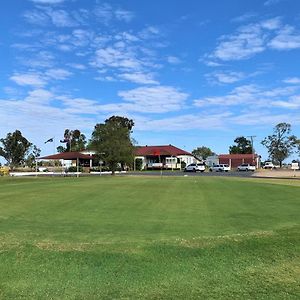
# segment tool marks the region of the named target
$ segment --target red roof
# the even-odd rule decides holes
[[[220,154],[219,157],[219,159],[252,159],[254,155],[255,158],[259,156],[256,154]]]
[[[184,155],[188,155],[193,156],[192,154],[186,151],[176,147],[172,145],[164,145],[160,146],[146,146],[138,147],[136,150],[136,155],[139,156],[153,156],[166,155],[173,156]]]
[[[94,157],[86,154],[82,154],[81,152],[63,152],[61,153],[60,153],[52,155],[41,157],[39,159],[59,160],[61,159],[68,160],[76,160],[77,158],[80,159],[90,159]]]

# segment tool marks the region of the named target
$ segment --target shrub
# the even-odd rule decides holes
[[[76,166],[72,166],[68,168],[68,172],[77,172],[77,167]],[[82,168],[83,167],[79,166],[78,171],[81,172],[82,172]]]
[[[139,158],[138,158],[136,159],[135,160],[135,169],[139,171],[142,170],[143,160]]]

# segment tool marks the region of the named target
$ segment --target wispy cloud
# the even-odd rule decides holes
[[[45,104],[49,104],[50,100],[53,99],[54,94],[49,91],[44,89],[37,89],[29,92],[27,97],[25,97],[24,101],[28,103]]]
[[[174,56],[168,56],[167,59],[168,63],[175,65],[178,64],[182,63],[182,62],[178,57]]]
[[[147,74],[140,72],[136,73],[127,73],[121,74],[120,73],[119,78],[127,80],[135,83],[144,84],[159,84],[159,82],[155,80],[153,74]]]
[[[79,24],[71,17],[67,11],[60,9],[62,10],[55,10],[49,9],[48,8],[47,13],[51,19],[52,22],[55,26],[60,27],[73,27]]]
[[[49,24],[50,20],[49,16],[45,13],[41,11],[37,10],[36,10],[25,11],[24,16],[25,20],[30,23],[33,24],[41,26],[46,26]]]
[[[266,6],[269,6],[277,4],[285,0],[268,0],[264,2],[265,7]]]
[[[236,22],[240,23],[243,22],[248,21],[253,18],[256,17],[257,17],[257,13],[251,12],[247,12],[249,13],[246,13],[240,16],[236,17],[231,20],[232,22]]]
[[[279,106],[284,107],[283,103],[286,103],[285,107],[292,106],[287,103],[294,103],[294,98],[297,94],[300,87],[296,86],[290,86],[267,89],[256,85],[244,85],[235,88],[229,93],[223,96],[205,97],[201,99],[194,100],[194,104],[199,107],[216,106],[234,106],[245,105],[248,107],[258,108],[267,107],[270,109],[273,106]]]
[[[39,7],[39,9],[37,9],[29,10],[24,13],[24,17],[26,21],[32,24],[38,25],[41,26],[46,26],[53,25],[57,27],[73,27],[77,25],[78,25],[78,23],[66,10],[60,9],[54,9],[47,6],[45,7]]]
[[[28,57],[24,58],[24,56],[18,57],[17,58],[22,65],[32,68],[38,68],[36,69],[43,68],[41,69],[48,68],[52,68],[55,64],[55,56],[54,54],[48,51],[43,51],[43,50],[38,53],[31,54],[30,57]]]
[[[85,65],[78,63],[70,63],[67,65],[75,69],[80,70],[85,70],[87,67]]]
[[[107,3],[103,3],[96,6],[93,12],[97,19],[97,21],[103,23],[107,25],[112,21],[115,20],[129,22],[134,18],[134,13],[130,11],[119,8],[118,9],[114,8],[111,4]]]
[[[70,77],[73,74],[69,71],[64,69],[59,68],[57,69],[50,69],[46,71],[45,75],[48,77],[52,79],[59,80],[64,80]]]
[[[141,70],[142,66],[142,62],[137,58],[135,57],[134,53],[129,53],[112,47],[108,47],[106,48],[97,50],[95,59],[92,64],[100,68],[107,68],[105,67],[114,68],[120,68],[126,70],[134,70],[136,71]]]
[[[293,26],[287,25],[283,25],[281,18],[276,17],[274,18],[268,19],[255,23],[240,27],[239,27],[234,34],[222,36],[214,52],[205,57],[206,64],[211,65],[220,61],[225,61],[244,60],[252,57],[269,49],[284,50],[288,50],[300,48],[300,33]]]
[[[265,49],[264,36],[261,28],[262,27],[255,25],[241,27],[238,32],[230,36],[222,36],[221,41],[213,53],[212,57],[225,61],[246,59],[251,57],[258,53],[263,52]]]
[[[243,72],[239,72],[227,71],[229,72],[222,71],[224,72],[216,72],[210,73],[205,76],[209,82],[215,84],[215,83],[224,84],[229,84],[237,82],[243,80],[246,76]]]
[[[29,0],[31,1],[38,4],[56,4],[61,3],[67,0]]]
[[[115,16],[117,20],[128,22],[129,22],[134,18],[134,14],[133,12],[122,9],[117,9],[115,12]]]
[[[14,75],[10,77],[10,80],[14,81],[17,84],[21,86],[43,86],[46,84],[46,80],[42,78],[39,74],[21,73],[15,73]]]
[[[139,107],[139,110],[146,113],[150,111],[160,113],[179,110],[184,106],[189,94],[182,92],[177,89],[173,87],[167,86],[158,86],[156,87],[140,87],[132,90],[126,91],[121,91],[117,94],[127,102],[131,103]]]
[[[220,129],[224,130],[225,126],[225,120],[233,114],[226,112],[217,113],[206,115],[201,114],[203,113],[190,114],[186,114],[174,117],[169,117],[158,119],[149,119],[145,118],[136,122],[137,130],[142,130],[161,131],[162,127],[166,131],[181,131],[195,129],[215,130],[216,129],[220,130]]]
[[[300,48],[300,32],[297,32],[294,27],[287,25],[286,24],[279,32],[269,43],[269,46],[274,49],[279,50],[288,50]]]
[[[300,84],[300,77],[292,77],[288,78],[285,78],[287,79],[283,80],[284,83],[291,84]]]

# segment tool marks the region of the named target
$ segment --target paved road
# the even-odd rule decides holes
[[[251,177],[252,174],[253,176],[253,172],[239,172],[235,171],[225,172],[210,172],[206,171],[202,173],[200,172],[186,172],[175,170],[177,171],[164,171],[162,172],[162,176],[194,176],[205,177],[214,176],[235,177]],[[159,171],[142,171],[140,172],[128,172],[123,175],[127,176],[129,175],[142,176],[161,176],[161,172]]]

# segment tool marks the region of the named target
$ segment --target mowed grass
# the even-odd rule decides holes
[[[202,177],[147,178],[137,177],[95,177],[85,178],[0,178],[0,299],[296,299],[300,299],[300,184],[296,181]]]

